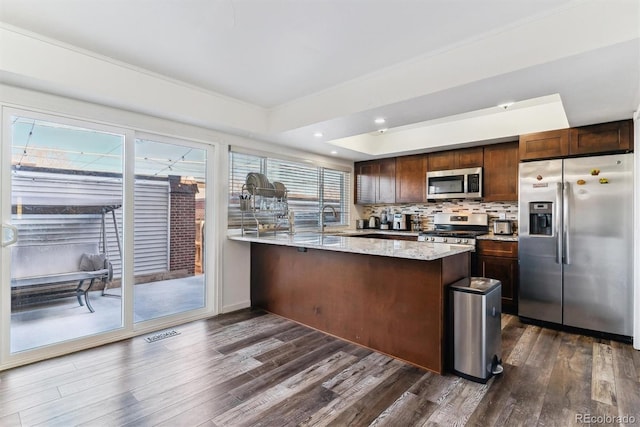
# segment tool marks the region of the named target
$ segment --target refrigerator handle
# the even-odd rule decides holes
[[[571,187],[569,182],[564,182],[563,199],[563,230],[564,252],[563,254],[564,264],[570,264],[570,247],[569,230],[570,224],[569,219],[570,215],[569,208],[569,195]]]
[[[562,223],[560,219],[562,210],[561,203],[563,200],[563,186],[562,182],[558,182],[556,188],[556,196],[554,206],[554,210],[553,214],[554,218],[554,227],[556,242],[555,248],[556,261],[557,265],[562,263],[563,247],[563,236],[561,227]]]

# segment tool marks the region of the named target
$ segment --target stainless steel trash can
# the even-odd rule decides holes
[[[470,277],[450,285],[451,317],[451,335],[452,366],[454,373],[474,381],[485,383],[493,376],[502,372],[501,359],[501,282],[495,279],[480,277]]]

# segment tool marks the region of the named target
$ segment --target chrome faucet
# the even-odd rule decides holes
[[[325,226],[324,221],[324,216],[326,208],[328,208],[332,210],[334,218],[338,219],[338,215],[337,212],[333,206],[329,205],[325,205],[321,208],[320,215],[320,230],[323,234]]]

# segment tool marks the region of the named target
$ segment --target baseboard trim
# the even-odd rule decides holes
[[[229,305],[226,305],[222,307],[221,313],[228,313],[240,310],[251,307],[251,303],[250,299],[245,301]]]

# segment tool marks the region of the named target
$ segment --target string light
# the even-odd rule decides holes
[[[30,142],[33,135],[33,131],[35,126],[35,120],[31,123],[31,128],[28,135],[27,140],[24,147],[22,155],[19,161],[18,160],[17,168],[19,168],[22,166],[22,162],[25,156],[26,158],[27,154],[27,148]]]

